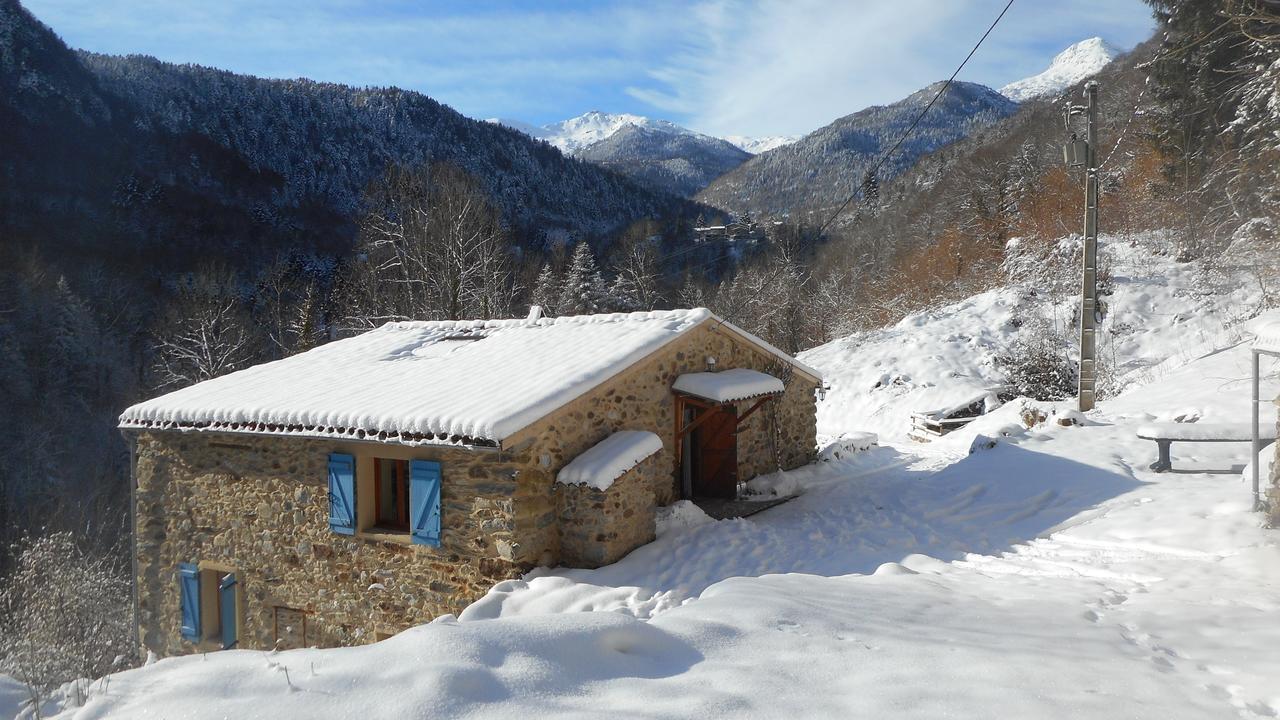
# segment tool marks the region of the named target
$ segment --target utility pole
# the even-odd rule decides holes
[[[1086,172],[1085,187],[1085,204],[1080,317],[1080,358],[1079,365],[1078,410],[1083,411],[1093,410],[1096,400],[1097,369],[1096,354],[1096,329],[1101,317],[1101,310],[1097,298],[1096,274],[1097,268],[1098,188],[1097,138],[1096,133],[1098,82],[1088,81],[1084,90],[1086,101],[1084,106],[1067,104],[1063,120],[1070,131],[1072,116],[1083,114],[1086,118],[1086,136],[1083,142],[1074,134],[1064,150],[1064,156],[1068,165],[1084,167]]]

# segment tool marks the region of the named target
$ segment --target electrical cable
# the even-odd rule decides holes
[[[1014,0],[1008,0],[1006,5],[952,74],[944,83],[942,87],[916,117],[911,124],[890,149],[887,153],[882,154],[870,171],[870,175],[874,177],[878,172],[880,168],[898,149],[912,133],[935,103],[949,88],[952,83],[968,62],[995,28],[1013,4]],[[819,237],[829,227],[859,194],[860,190],[850,195],[830,217],[820,227],[818,233]]]

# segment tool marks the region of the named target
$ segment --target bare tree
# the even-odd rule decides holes
[[[508,248],[497,213],[474,178],[452,165],[438,163],[426,168],[407,169],[395,166],[368,192],[368,210],[361,220],[356,262],[348,274],[348,320],[367,326],[393,320],[487,318],[508,314],[516,294]]]
[[[250,365],[259,357],[259,346],[243,292],[235,275],[226,269],[207,268],[182,279],[179,283],[175,298],[153,331],[155,342],[155,354],[152,366],[153,384],[157,387],[185,386],[213,378]]]
[[[662,274],[659,264],[659,246],[650,236],[638,238],[625,237],[615,250],[613,263],[611,267],[615,280],[610,294],[636,310],[651,310],[659,306],[663,301],[660,284]]]

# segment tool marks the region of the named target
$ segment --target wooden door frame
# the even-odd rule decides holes
[[[674,433],[673,474],[680,484],[681,499],[691,499],[693,495],[691,486],[689,490],[689,497],[684,497],[684,451],[685,439],[704,422],[726,406],[731,407],[736,414],[736,401],[718,403],[682,393],[675,392],[673,405]],[[735,435],[747,419],[770,401],[780,397],[782,393],[774,393],[744,400],[756,399],[755,403],[744,413],[736,415]],[[702,411],[697,419],[687,425],[684,424],[684,412],[689,407]]]

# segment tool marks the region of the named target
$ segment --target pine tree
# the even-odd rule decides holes
[[[579,242],[575,247],[569,267],[564,274],[556,306],[557,313],[563,315],[591,314],[602,311],[607,304],[607,291],[604,280],[597,266],[590,247],[586,242]]]
[[[861,186],[861,192],[863,204],[867,209],[873,211],[877,209],[880,201],[880,191],[877,177],[869,168],[864,174]]]
[[[532,304],[540,306],[544,315],[551,316],[557,313],[557,298],[559,294],[560,278],[548,262],[543,267],[536,280],[531,297]]]
[[[619,312],[632,312],[642,308],[642,304],[639,298],[640,291],[630,276],[623,274],[618,274],[608,288],[608,299],[609,305],[608,310]]]

